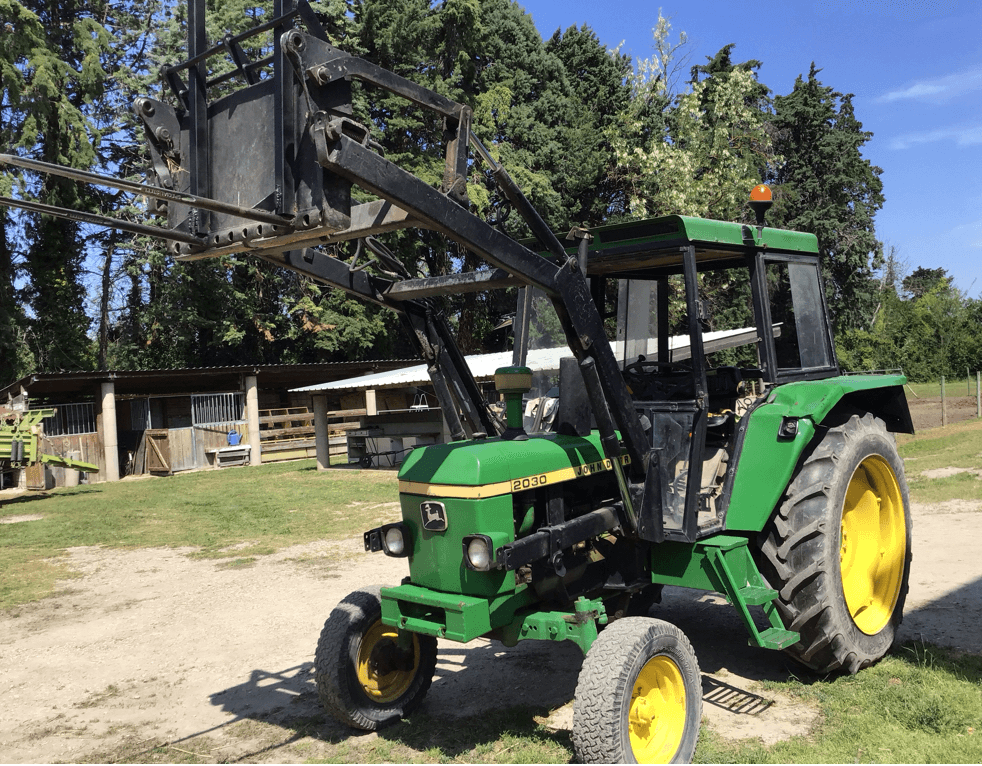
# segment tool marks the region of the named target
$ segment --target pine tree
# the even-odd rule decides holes
[[[557,31],[546,44],[546,52],[556,55],[563,64],[575,99],[570,113],[566,115],[570,123],[567,129],[567,148],[557,169],[554,183],[572,222],[584,225],[596,225],[605,221],[625,208],[625,191],[611,172],[617,162],[610,136],[619,116],[627,107],[632,92],[627,80],[632,70],[630,58],[616,51],[607,50],[588,26],[569,27],[564,34]]]
[[[818,237],[829,306],[836,332],[868,326],[876,307],[876,285],[872,274],[882,261],[882,246],[876,237],[874,218],[884,201],[879,169],[862,156],[862,148],[871,138],[855,115],[851,95],[842,95],[818,80],[819,69],[813,63],[807,79],[797,78],[792,93],[774,98],[774,115],[770,121],[775,133],[775,151],[783,158],[770,178],[776,184],[774,208],[768,216],[770,224],[813,233]]]
[[[90,118],[95,104],[103,95],[107,74],[102,64],[112,42],[104,25],[108,6],[98,0],[0,0],[0,16],[4,29],[0,46],[0,72],[3,82],[3,135],[15,151],[49,162],[87,169],[94,165],[101,132]],[[35,366],[44,370],[89,368],[93,363],[91,342],[87,334],[91,322],[85,312],[84,262],[86,254],[85,231],[79,222],[39,215],[6,214],[8,249],[14,235],[23,249],[25,284],[20,296],[30,309],[30,333]],[[60,207],[90,210],[99,208],[99,194],[62,179],[26,173],[18,177],[15,194]],[[9,226],[15,220],[24,227],[15,235]]]

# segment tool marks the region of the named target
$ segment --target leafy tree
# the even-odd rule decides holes
[[[946,270],[942,268],[932,268],[919,267],[910,274],[902,279],[903,291],[915,300],[923,297],[935,289],[943,282],[950,282]]]
[[[792,93],[774,98],[774,113],[770,123],[774,133],[774,150],[781,159],[773,173],[766,176],[776,184],[774,207],[769,216],[772,225],[815,233],[818,238],[829,305],[836,331],[868,326],[876,307],[876,285],[872,274],[882,261],[882,245],[876,238],[874,218],[883,203],[881,170],[862,157],[862,149],[871,136],[855,116],[851,95],[842,95],[818,80],[820,70],[812,63],[807,79],[797,78]]]
[[[566,115],[570,123],[567,129],[568,151],[562,155],[560,165],[556,168],[554,184],[572,221],[586,225],[595,225],[606,221],[614,211],[623,210],[625,203],[623,189],[610,172],[616,161],[611,134],[620,114],[627,108],[632,92],[627,80],[631,70],[630,58],[616,51],[608,51],[588,26],[568,28],[565,33],[557,31],[546,44],[545,51],[558,56],[564,67],[575,99],[570,113]]]
[[[109,52],[112,39],[103,25],[107,14],[107,4],[98,0],[0,0],[0,15],[4,29],[0,45],[0,71],[3,83],[3,137],[14,150],[46,161],[85,169],[94,165],[101,132],[91,119],[93,104],[103,96],[107,75],[103,59]],[[41,370],[88,368],[92,363],[87,332],[90,322],[86,314],[83,264],[85,257],[85,240],[80,223],[33,214],[12,216],[9,212],[4,218],[8,225],[15,219],[22,223],[24,285],[21,295],[29,309],[34,361]],[[22,174],[15,194],[56,206],[89,210],[98,209],[99,195],[63,179]]]
[[[870,328],[849,328],[837,337],[837,350],[840,362],[844,369],[856,371],[879,369],[902,369],[909,378],[916,381],[936,380],[941,376],[959,375],[966,370],[977,370],[982,359],[982,346],[977,329],[980,317],[979,302],[967,299],[955,287],[944,269],[919,267],[904,278],[890,267],[896,254],[892,249],[879,293],[879,309]]]
[[[17,379],[30,372],[34,365],[34,360],[27,337],[29,324],[18,297],[19,290],[15,288],[17,270],[15,260],[13,243],[8,235],[8,227],[12,227],[10,210],[0,206],[0,353],[0,385]],[[0,178],[0,194],[8,195],[10,190],[2,187],[10,184],[6,179]]]
[[[635,148],[627,140],[619,155],[631,166],[636,177],[630,209],[633,216],[678,214],[739,221],[745,215],[747,191],[759,182],[762,168],[768,167],[774,153],[765,126],[766,88],[756,78],[760,62],[752,61],[734,64],[730,57],[733,45],[727,45],[704,65],[693,67],[691,89],[680,96],[664,113],[666,131],[661,141],[657,137],[645,148]]]

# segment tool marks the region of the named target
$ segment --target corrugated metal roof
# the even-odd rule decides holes
[[[424,363],[398,370],[383,372],[292,389],[297,392],[340,391],[417,386],[431,382]],[[465,359],[475,379],[480,380],[491,380],[496,369],[512,365],[512,351],[466,356]],[[529,350],[526,365],[534,372],[553,372],[559,369],[561,358],[574,356],[569,348],[563,347]],[[734,330],[703,333],[704,344],[714,346],[713,350],[749,342],[756,337],[756,331],[753,327]],[[688,358],[688,336],[675,336],[670,339],[670,350],[682,352],[681,358]],[[611,344],[616,358],[621,358],[623,342],[617,341]],[[653,356],[657,353],[657,341],[649,338],[647,353]]]
[[[335,379],[375,369],[390,369],[404,367],[415,360],[398,360],[373,360],[282,365],[240,365],[175,369],[78,371],[41,372],[26,376],[0,389],[0,399],[5,401],[8,395],[16,396],[23,387],[33,397],[81,392],[102,382],[114,382],[117,395],[132,394],[152,394],[164,392],[189,392],[200,388],[210,390],[237,390],[243,375],[257,375],[260,387],[288,388],[313,380]]]

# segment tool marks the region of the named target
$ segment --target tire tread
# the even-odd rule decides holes
[[[850,449],[858,448],[858,440],[870,440],[880,448],[876,451],[899,468],[895,473],[901,488],[910,540],[907,492],[900,459],[882,421],[868,413],[851,415],[844,423],[830,428],[802,462],[786,492],[784,500],[758,540],[759,564],[768,581],[779,593],[777,608],[789,629],[801,633],[801,641],[785,651],[804,665],[819,672],[829,672],[843,668],[852,673],[875,662],[887,650],[874,643],[849,638],[857,629],[843,619],[835,601],[840,585],[830,568],[838,559],[833,545],[838,539],[838,531],[828,511],[840,482],[849,480],[851,476],[844,476],[843,462]],[[891,642],[896,628],[900,623],[908,585],[910,548],[908,544],[904,574],[893,619],[885,628]]]

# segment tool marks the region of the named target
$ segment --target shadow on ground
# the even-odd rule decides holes
[[[276,760],[278,752],[308,737],[327,743],[366,748],[400,744],[421,752],[437,747],[443,756],[451,759],[499,741],[506,734],[548,742],[570,751],[571,746],[565,726],[543,728],[538,723],[573,699],[583,656],[574,644],[527,641],[511,648],[480,639],[464,646],[441,640],[434,683],[420,709],[411,718],[374,735],[340,725],[323,711],[317,695],[312,663],[308,662],[277,671],[253,670],[244,682],[213,693],[210,701],[231,716],[224,724],[168,744],[174,746],[249,721],[267,724],[264,737],[257,737],[238,753],[236,760]],[[774,703],[754,691],[754,681],[783,681],[793,677],[808,684],[817,678],[780,653],[749,646],[746,630],[732,607],[720,595],[666,587],[662,604],[652,610],[651,615],[675,624],[689,636],[703,672],[703,703],[749,719],[761,714]],[[978,616],[982,602],[982,578],[908,613],[902,636],[960,648],[961,638],[974,631],[974,643],[979,644]],[[965,650],[981,654],[979,646],[964,646]]]

